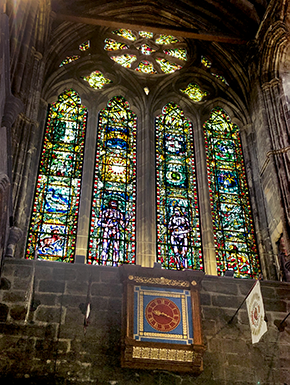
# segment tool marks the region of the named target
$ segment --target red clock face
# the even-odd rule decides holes
[[[146,319],[150,326],[151,326],[156,330],[161,331],[168,332],[174,329],[179,325],[181,318],[180,310],[176,304],[172,301],[167,298],[156,298],[151,300],[146,307],[145,311],[145,315]]]

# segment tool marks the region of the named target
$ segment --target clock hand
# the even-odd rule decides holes
[[[157,315],[158,316],[163,316],[167,317],[171,319],[172,319],[174,318],[169,315],[158,310],[153,310],[153,314]]]

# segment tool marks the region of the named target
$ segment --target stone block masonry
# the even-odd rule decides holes
[[[275,325],[290,311],[290,284],[270,281],[262,281],[261,285],[268,322],[268,331],[257,345],[252,345],[246,309],[244,305],[231,325],[227,323],[253,284],[253,281],[211,276],[205,276],[202,282],[201,298],[204,341],[206,345],[204,360],[204,371],[197,378],[191,375],[164,371],[154,371],[122,369],[120,365],[122,288],[118,268],[99,266],[65,264],[42,261],[18,260],[9,259],[5,261],[0,290],[0,384],[64,384],[167,385],[208,385],[290,385],[290,326],[280,333]],[[84,327],[85,314],[88,302],[92,305],[88,326]]]

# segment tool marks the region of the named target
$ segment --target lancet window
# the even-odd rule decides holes
[[[81,103],[80,97],[74,90],[70,89],[59,96],[58,101],[50,106],[47,121],[34,200],[27,245],[27,258],[35,258],[54,261],[73,262],[74,258],[81,187],[82,170],[87,114],[87,110]]]

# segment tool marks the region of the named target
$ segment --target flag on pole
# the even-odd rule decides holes
[[[257,281],[247,298],[246,301],[247,308],[250,326],[252,339],[252,344],[259,342],[260,339],[267,330],[267,324],[265,321],[265,315],[263,302],[260,285],[260,281]]]

